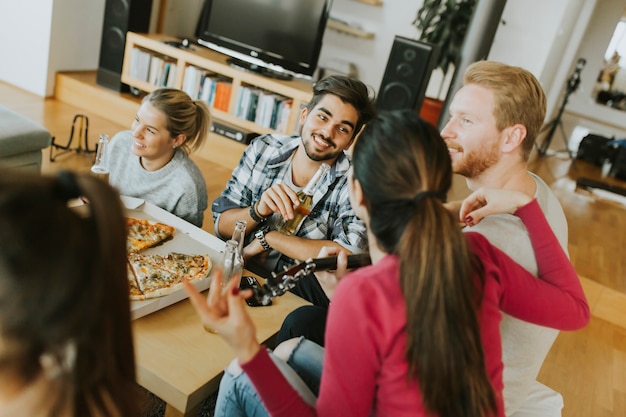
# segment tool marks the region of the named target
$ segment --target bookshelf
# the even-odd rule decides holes
[[[144,92],[150,92],[158,88],[167,86],[184,90],[194,98],[208,101],[213,117],[227,123],[259,134],[270,133],[294,134],[298,125],[300,110],[312,97],[312,87],[309,82],[302,80],[278,80],[232,67],[227,62],[227,56],[198,45],[191,45],[187,48],[182,48],[166,43],[181,41],[175,37],[159,34],[142,34],[128,31],[126,38],[126,43],[121,78],[123,82],[131,87]],[[246,108],[242,102],[245,98]]]

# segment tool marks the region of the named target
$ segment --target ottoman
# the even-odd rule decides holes
[[[0,167],[4,167],[24,169],[39,172],[41,171],[42,155],[41,150],[47,147],[51,144],[51,133],[45,128],[20,114],[0,105]]]

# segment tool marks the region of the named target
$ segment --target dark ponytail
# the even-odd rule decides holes
[[[409,364],[409,378],[417,378],[422,393],[424,406],[430,412],[442,417],[483,417],[496,411],[495,395],[486,371],[477,311],[481,290],[474,280],[476,272],[482,273],[479,261],[475,259],[455,219],[443,205],[452,180],[451,164],[446,146],[435,128],[420,119],[414,112],[407,110],[381,114],[366,126],[354,148],[354,178],[360,182],[369,211],[371,230],[384,251],[398,256],[400,265],[400,280],[406,304],[407,324],[407,346],[406,357]]]
[[[119,415],[130,416],[139,415],[141,395],[136,384],[134,353],[132,338],[128,281],[126,277],[126,228],[124,211],[118,193],[106,183],[88,174],[60,173],[56,176],[32,175],[16,171],[0,171],[0,303],[2,310],[0,317],[1,337],[17,347],[0,357],[0,367],[8,364],[28,383],[45,371],[40,364],[43,356],[52,368],[56,367],[55,377],[61,392],[55,398],[53,415],[66,406],[63,401],[70,401],[74,415],[111,417]],[[87,198],[89,204],[73,209],[67,203],[79,197]],[[38,262],[32,262],[34,253]]]

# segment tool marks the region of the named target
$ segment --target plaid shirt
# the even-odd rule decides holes
[[[267,134],[255,138],[247,148],[226,187],[219,197],[212,202],[212,209],[216,233],[219,237],[218,226],[220,214],[228,209],[248,207],[261,198],[262,193],[273,185],[281,182],[285,175],[290,175],[291,157],[301,142],[300,136],[291,136]],[[366,229],[364,223],[358,219],[350,204],[347,180],[347,176],[351,163],[349,157],[345,153],[339,157],[314,194],[311,212],[293,234],[303,238],[335,241],[354,253],[365,252],[368,248]],[[277,266],[291,265],[294,261],[282,255]],[[279,219],[280,214],[275,214],[268,221],[271,226]]]

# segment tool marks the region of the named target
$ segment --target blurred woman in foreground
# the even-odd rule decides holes
[[[126,226],[121,203],[117,193],[106,183],[94,177],[63,172],[56,177],[31,176],[20,171],[1,171],[0,176],[0,416],[90,417],[139,416],[139,388],[135,383],[135,364],[130,322],[129,290],[126,275]],[[83,196],[89,201],[87,215],[81,215],[68,207],[68,201]]]

